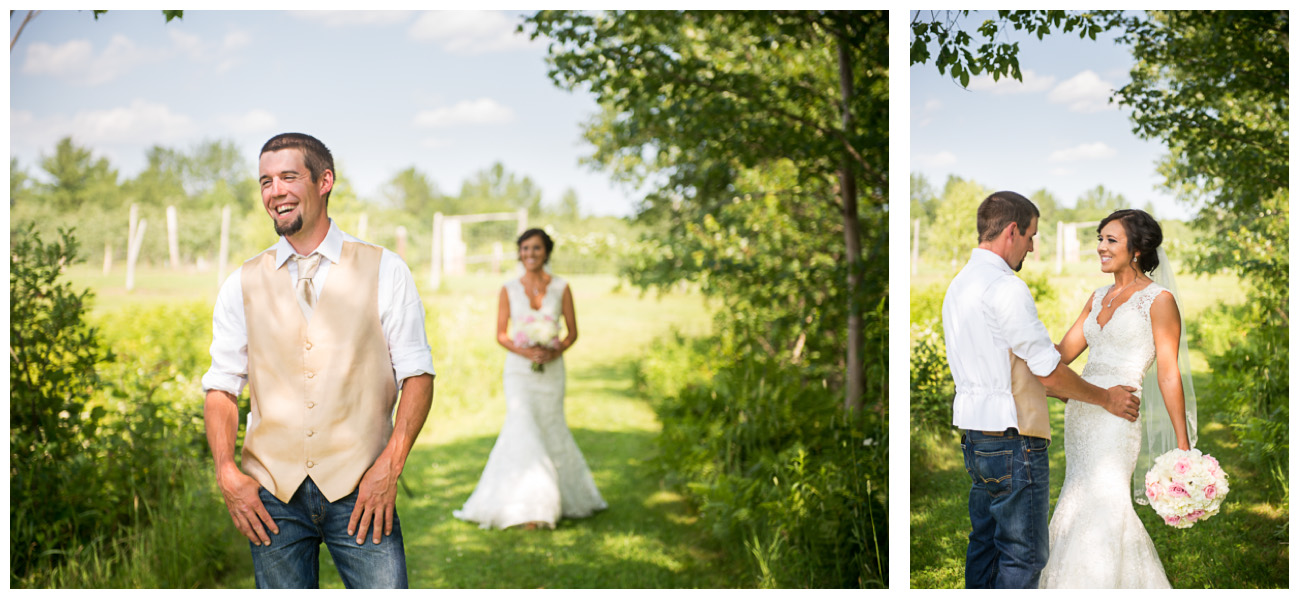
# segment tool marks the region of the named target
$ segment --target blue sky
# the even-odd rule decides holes
[[[1128,48],[1114,43],[1115,34],[1100,34],[1096,41],[1079,39],[1075,33],[1047,35],[1043,40],[1015,31],[1006,41],[1019,41],[1023,83],[1005,77],[995,84],[988,75],[973,79],[965,90],[930,64],[910,66],[910,171],[923,174],[939,190],[950,174],[977,181],[987,187],[1029,193],[1044,187],[1066,206],[1073,206],[1080,194],[1099,185],[1124,196],[1134,208],[1153,203],[1157,218],[1188,219],[1196,210],[1156,187],[1163,180],[1156,171],[1156,163],[1166,152],[1159,141],[1144,141],[1133,134],[1128,110],[1106,102],[1111,91],[1127,85],[1133,60]],[[985,40],[973,30],[990,14],[973,12],[963,20],[963,29],[971,31],[976,46]]]
[[[546,75],[545,43],[514,34],[518,13],[385,11],[379,12],[186,11],[184,18],[167,24],[158,10],[112,10],[95,21],[89,11],[43,11],[28,24],[10,55],[10,152],[28,172],[40,177],[39,156],[50,154],[59,139],[70,134],[76,142],[109,159],[123,178],[134,176],[145,165],[145,150],[156,144],[187,151],[205,140],[231,140],[245,154],[252,177],[261,143],[278,132],[299,131],[317,136],[333,150],[338,169],[363,198],[377,198],[382,185],[395,173],[411,165],[430,176],[443,193],[457,194],[464,179],[500,160],[510,172],[531,177],[543,190],[543,203],[553,203],[572,186],[586,214],[631,215],[636,204],[632,193],[610,183],[608,176],[577,164],[591,149],[581,138],[581,125],[597,106],[586,92],[568,92],[554,86]],[[10,38],[18,29],[24,10],[10,21]]]

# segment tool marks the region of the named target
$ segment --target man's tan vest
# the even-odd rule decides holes
[[[242,469],[280,500],[287,502],[308,475],[331,503],[351,493],[387,443],[392,433],[392,414],[396,399],[395,376],[377,309],[377,284],[382,247],[344,241],[339,262],[332,266],[309,323],[304,317],[295,296],[287,264],[276,270],[274,249],[261,254],[243,264],[241,278],[248,337],[250,409],[242,455]]]
[[[1045,386],[1041,382],[1030,370],[1025,361],[1008,350],[1011,364],[1011,386],[1017,412],[1017,428],[1021,435],[1050,439],[1051,433]]]

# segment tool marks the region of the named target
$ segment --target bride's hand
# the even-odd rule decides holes
[[[539,354],[537,362],[540,364],[546,364],[558,358],[561,354],[557,349],[543,348],[539,348]]]

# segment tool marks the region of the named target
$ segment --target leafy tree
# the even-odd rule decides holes
[[[950,176],[936,205],[934,221],[928,229],[922,229],[923,248],[929,249],[931,255],[942,261],[948,261],[955,266],[960,266],[973,248],[978,244],[978,233],[975,215],[980,202],[993,191],[974,181]]]
[[[101,202],[106,198],[114,196],[118,185],[118,175],[116,170],[112,169],[107,159],[102,157],[95,159],[90,149],[76,146],[69,136],[59,140],[53,155],[41,157],[41,167],[52,177],[52,182],[43,186],[46,200],[52,208],[62,212],[75,212],[87,203]]]
[[[387,203],[395,209],[408,213],[422,223],[431,222],[434,214],[439,211],[448,214],[459,214],[459,209],[452,200],[441,194],[435,182],[413,165],[394,174],[381,190],[381,195]]]
[[[527,176],[520,177],[506,170],[503,164],[496,162],[491,167],[478,171],[462,184],[457,206],[461,210],[474,213],[485,212],[501,212],[526,208],[531,215],[539,215],[541,203],[541,189]]]
[[[25,169],[21,168],[16,157],[11,157],[11,166],[10,170],[11,180],[9,203],[11,209],[22,199],[28,198],[33,191],[34,183],[31,177]]]
[[[640,208],[639,220],[653,226],[665,244],[664,265],[677,262],[690,245],[691,229],[730,203],[746,201],[735,186],[743,170],[766,168],[786,159],[797,172],[795,185],[772,191],[795,212],[809,211],[809,204],[828,203],[841,213],[843,250],[830,253],[842,268],[847,336],[842,384],[848,408],[863,406],[865,364],[874,359],[865,354],[864,310],[886,297],[884,228],[862,232],[863,214],[882,215],[887,193],[887,24],[883,13],[831,11],[697,12],[621,11],[599,14],[565,11],[542,11],[524,20],[533,37],[549,37],[550,76],[558,85],[570,89],[584,87],[596,96],[603,111],[588,124],[587,137],[597,149],[590,162],[612,171],[618,180],[654,187]],[[639,278],[642,285],[669,285],[678,279],[737,277],[744,263],[718,261],[700,265],[701,270],[652,269],[661,279]]]
[[[1101,184],[1084,192],[1076,201],[1071,220],[1076,221],[1099,221],[1115,211],[1133,207],[1123,195],[1108,190]]]
[[[934,212],[937,206],[938,198],[936,192],[925,177],[919,173],[912,173],[910,177],[910,187],[911,215],[913,220],[920,219],[926,227],[934,220]]]
[[[970,10],[954,11],[912,11],[910,61],[912,65],[929,62],[932,58],[941,75],[947,74],[964,87],[968,86],[971,76],[987,73],[996,81],[1008,75],[1020,81],[1022,76],[1019,65],[1019,42],[1006,41],[1006,32],[1014,30],[1027,32],[1041,39],[1055,30],[1067,33],[1077,30],[1079,36],[1095,40],[1097,34],[1117,26],[1121,19],[1120,11],[1069,12],[1062,10],[1047,10],[997,11],[997,19],[986,19],[975,29],[985,41],[976,47],[971,47],[974,41],[969,31],[963,29],[962,20],[969,16]],[[931,44],[937,44],[937,56],[930,48]]]
[[[555,216],[560,219],[570,221],[578,221],[581,217],[581,209],[577,193],[573,188],[566,188],[562,195],[554,212]]]

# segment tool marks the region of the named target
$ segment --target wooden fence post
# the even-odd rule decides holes
[[[222,210],[222,217],[218,261],[217,284],[219,288],[224,281],[228,264],[229,239],[229,235],[231,216],[231,209],[229,205],[225,205]]]
[[[135,269],[147,224],[147,220],[138,220],[138,205],[132,204],[130,210],[130,217],[129,229],[131,237],[128,241],[126,289],[129,293],[134,290]]]
[[[179,269],[180,264],[179,260],[178,239],[178,225],[177,212],[175,206],[167,206],[168,244],[170,265],[173,270]]]
[[[441,281],[442,265],[442,240],[443,214],[440,212],[435,212],[432,225],[433,229],[432,235],[430,277],[430,283],[431,289],[435,291],[439,289]]]

